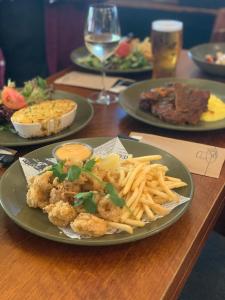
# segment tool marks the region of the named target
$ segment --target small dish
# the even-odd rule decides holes
[[[77,105],[76,115],[74,120],[71,125],[58,133],[43,137],[23,138],[18,135],[15,131],[8,130],[4,130],[0,131],[0,136],[1,146],[10,147],[23,147],[31,145],[39,145],[53,142],[68,137],[68,136],[77,132],[86,126],[90,122],[94,115],[94,110],[92,105],[84,98],[78,95],[60,90],[55,90],[52,95],[52,99],[69,99],[76,103]]]
[[[47,119],[46,120],[42,119],[38,122],[22,122],[24,121],[19,122],[16,117],[17,117],[16,113],[21,113],[23,110],[25,116],[26,113],[28,116],[29,110],[28,112],[29,107],[21,110],[15,113],[11,118],[12,123],[18,135],[24,138],[28,138],[48,136],[57,133],[70,126],[73,122],[75,118],[77,108],[77,104],[74,101],[70,100],[54,100],[50,102],[52,102],[56,103],[56,101],[70,101],[72,105],[71,110],[59,116],[53,118]],[[44,102],[39,105],[46,104],[51,101],[46,101],[44,104]],[[51,108],[49,105],[48,109],[52,110],[52,108],[54,104],[53,103]],[[35,106],[38,107],[38,105]],[[32,112],[31,115],[32,117]]]
[[[79,162],[83,162],[87,160],[91,157],[93,153],[93,149],[90,145],[85,143],[77,142],[70,141],[70,142],[59,144],[55,147],[53,148],[52,153],[53,157],[58,161],[65,161],[70,164],[76,164]]]
[[[189,55],[196,65],[205,72],[214,75],[221,76],[225,76],[225,65],[223,65],[212,63],[206,61],[206,55],[212,55],[214,56],[217,52],[221,52],[225,53],[225,43],[208,43],[204,44],[198,45],[189,50]]]

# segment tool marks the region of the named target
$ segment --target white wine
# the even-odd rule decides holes
[[[105,79],[105,70],[104,61],[108,58],[113,54],[117,47],[120,40],[120,26],[119,24],[117,7],[114,5],[102,3],[98,3],[89,6],[88,12],[87,19],[84,32],[84,39],[86,47],[90,53],[97,57],[101,61],[102,81],[102,91],[98,94],[89,98],[89,102],[107,105],[118,101],[117,95],[107,92],[104,77]]]
[[[104,33],[100,34],[89,34],[85,35],[85,44],[88,50],[102,61],[104,61],[113,54],[120,40],[120,36],[116,34],[107,33]]]

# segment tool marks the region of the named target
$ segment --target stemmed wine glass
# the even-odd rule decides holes
[[[109,105],[110,103],[117,102],[119,98],[114,94],[106,92],[105,81],[105,71],[104,67],[106,59],[110,57],[113,53],[117,47],[120,40],[120,26],[119,24],[117,7],[113,5],[105,4],[94,4],[89,7],[87,19],[85,28],[84,35],[85,44],[88,50],[101,61],[102,67],[102,80],[103,88],[101,92],[97,94],[92,95],[89,99],[90,102],[95,103]]]

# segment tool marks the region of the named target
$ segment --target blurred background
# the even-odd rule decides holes
[[[89,4],[98,1],[82,0],[0,0],[0,62],[1,74],[4,74],[5,81],[9,78],[16,81],[19,85],[25,81],[37,75],[45,77],[70,65],[70,54],[73,49],[83,45],[83,30],[86,11]],[[112,2],[118,6],[121,25],[123,36],[131,32],[138,37],[143,38],[149,35],[151,22],[156,19],[176,19],[181,20],[184,24],[184,48],[188,49],[192,46],[213,40],[215,36],[214,32],[225,25],[225,16],[223,8],[225,5],[225,0],[137,0],[127,0],[101,1],[98,2]]]

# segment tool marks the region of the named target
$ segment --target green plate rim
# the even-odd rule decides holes
[[[210,49],[207,51],[210,55],[210,52],[214,52],[216,49],[216,47],[221,48],[222,52],[223,51],[225,50],[225,43],[218,43],[214,42],[216,43],[206,43],[197,45],[193,47],[188,50],[188,55],[199,68],[203,71],[209,74],[219,77],[224,77],[225,75],[225,65],[218,64],[212,63],[207,62],[204,58],[203,53],[197,53],[200,52],[204,52],[205,48]]]
[[[85,106],[86,104],[86,110],[88,107],[88,116],[86,120],[81,124],[77,127],[73,128],[69,127],[58,133],[53,135],[41,138],[24,139],[22,137],[20,142],[0,142],[1,146],[12,147],[18,147],[35,145],[39,145],[56,141],[69,136],[79,131],[87,125],[92,119],[94,115],[94,109],[92,104],[88,102],[88,100],[76,94],[65,91],[63,90],[57,89],[53,92],[58,93],[62,93],[72,98],[75,102],[77,98],[78,101],[82,101]],[[76,122],[76,117],[78,116],[75,116],[75,121],[73,122]],[[24,143],[23,139],[27,141]],[[0,139],[1,137],[1,131],[0,133]],[[17,136],[16,132],[15,135]],[[79,114],[79,109],[78,112]]]
[[[203,59],[201,59],[192,52],[195,51],[200,48],[208,46],[217,46],[215,45],[221,46],[221,45],[225,47],[225,42],[220,42],[222,43],[205,43],[197,45],[189,49],[188,52],[190,57],[195,59],[208,65],[212,65],[213,64],[209,63]],[[225,65],[221,65],[217,64],[219,65],[215,65],[220,68],[220,67],[225,68]]]
[[[89,54],[88,50],[84,47],[80,47],[76,49],[75,49],[71,52],[70,57],[71,61],[76,65],[82,68],[83,69],[99,73],[102,71],[93,67],[88,66],[81,63],[77,62],[77,57],[78,59],[79,52]],[[148,72],[152,71],[152,64],[150,64],[149,67],[144,68],[140,68],[124,70],[119,70],[105,69],[106,73],[109,74],[124,74],[141,73]],[[82,57],[86,55],[83,55],[79,57]]]
[[[221,122],[225,119],[219,121],[211,122],[206,122],[200,121],[199,125],[179,125],[171,124],[161,120],[155,116],[141,110],[137,106],[137,110],[131,110],[125,105],[127,104],[124,99],[124,95],[129,91],[133,90],[142,85],[147,85],[151,86],[151,84],[155,82],[159,82],[159,86],[163,84],[162,81],[166,83],[171,82],[196,82],[196,81],[207,84],[213,84],[217,85],[224,86],[224,98],[225,96],[225,84],[220,82],[210,80],[194,78],[175,78],[169,78],[151,79],[137,82],[131,85],[119,94],[119,103],[126,113],[136,119],[149,125],[161,128],[166,129],[181,131],[192,131],[190,132],[209,131],[223,129],[225,128],[225,122]],[[200,125],[205,123],[210,124],[214,124],[221,123],[221,126],[208,127],[204,127]],[[143,117],[138,115],[136,111],[140,112],[145,116]],[[150,115],[153,120],[149,119],[149,115]],[[139,100],[138,98],[136,104],[137,104]],[[225,99],[222,99],[224,103]]]
[[[104,237],[100,238],[78,239],[72,239],[62,234],[57,236],[48,233],[40,232],[38,229],[32,228],[17,219],[16,216],[12,215],[4,204],[2,197],[2,192],[4,188],[4,180],[7,180],[8,176],[15,166],[19,164],[19,160],[13,163],[6,171],[3,175],[0,181],[0,203],[3,209],[10,219],[11,219],[18,225],[29,232],[46,239],[51,240],[58,242],[69,244],[84,246],[105,246],[114,245],[137,241],[138,240],[143,239],[158,233],[169,227],[179,220],[182,215],[186,212],[192,201],[195,188],[191,174],[185,165],[174,156],[166,151],[150,145],[144,144],[148,147],[154,150],[159,151],[165,153],[165,156],[168,156],[179,163],[182,167],[187,177],[190,182],[187,193],[191,200],[181,205],[173,211],[175,212],[177,209],[177,214],[172,219],[166,222],[158,228],[156,228],[153,230],[142,233],[135,232],[134,234],[130,235],[127,233],[123,236],[106,242],[104,241]],[[76,139],[76,141],[87,143],[93,142],[97,140],[99,145],[113,138],[111,137],[100,137],[96,138],[88,138]],[[32,154],[38,151],[43,150],[49,147],[52,149],[59,143],[48,145],[32,151],[25,155],[24,157],[32,157]],[[120,139],[122,143],[135,144],[140,142],[124,139]],[[50,222],[50,226],[54,226]]]

